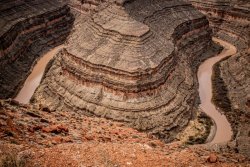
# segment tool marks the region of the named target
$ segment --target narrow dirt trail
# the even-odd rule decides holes
[[[199,90],[199,94],[201,101],[200,107],[205,113],[213,119],[216,124],[216,131],[214,132],[214,136],[211,142],[212,143],[220,143],[229,141],[231,139],[232,133],[231,125],[230,124],[226,118],[225,115],[221,114],[214,104],[212,102],[212,75],[213,65],[220,60],[225,57],[230,56],[236,53],[237,49],[232,45],[231,44],[219,39],[213,37],[213,41],[219,43],[222,47],[223,45],[224,49],[221,53],[214,57],[210,58],[200,65],[198,72]]]
[[[34,67],[33,70],[26,80],[21,90],[15,98],[18,102],[25,104],[28,104],[37,87],[39,86],[41,80],[46,66],[51,59],[57,54],[59,50],[63,48],[63,45],[61,45],[51,50],[41,57],[40,59]]]

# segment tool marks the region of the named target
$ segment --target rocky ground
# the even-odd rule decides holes
[[[169,144],[165,144],[152,136],[127,127],[122,123],[112,121],[102,118],[94,118],[83,116],[83,114],[75,113],[51,111],[47,108],[25,105],[21,105],[14,101],[1,101],[0,106],[0,134],[1,138],[0,147],[0,166],[9,165],[15,163],[21,166],[50,166],[54,167],[63,166],[140,166],[228,166],[248,166],[249,159],[240,154],[235,153],[233,144],[228,143],[227,146],[205,145],[198,145],[192,146],[182,142],[176,142]]]

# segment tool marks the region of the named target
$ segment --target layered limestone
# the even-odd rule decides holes
[[[20,89],[34,64],[40,56],[51,48],[52,48],[63,43],[70,32],[74,20],[69,8],[64,4],[57,1],[41,0],[29,1],[25,0],[11,1],[5,0],[0,2],[0,98],[7,98],[14,97]]]
[[[148,132],[161,138],[167,142],[173,140],[178,132],[182,130],[192,118],[193,110],[197,105],[197,82],[196,73],[199,62],[214,53],[218,49],[211,41],[211,32],[207,19],[190,4],[182,1],[170,0],[137,0],[124,3],[125,1],[105,3],[98,6],[98,10],[87,17],[80,15],[76,18],[74,30],[67,42],[68,46],[58,54],[48,66],[40,86],[33,97],[32,102],[47,107],[51,110],[82,111],[85,115],[102,117],[123,122],[132,127],[142,131]]]
[[[200,0],[189,0],[193,5],[203,13],[206,15],[209,20],[210,24],[213,29],[214,33],[214,35],[235,45],[239,50],[243,50],[248,48],[250,43],[250,4],[248,0],[232,0],[234,1],[226,0],[210,0],[206,1]]]
[[[249,65],[250,61],[250,3],[246,0],[240,0],[229,1],[223,0],[219,1],[211,0],[205,2],[198,0],[190,0],[196,8],[197,8],[207,16],[213,29],[215,35],[233,44],[237,47],[238,53],[230,58],[226,58],[214,65],[213,88],[213,100],[216,105],[222,109],[230,122],[234,132],[234,139],[236,140],[238,151],[245,154],[250,155],[250,129],[249,125],[250,121],[250,71]]]

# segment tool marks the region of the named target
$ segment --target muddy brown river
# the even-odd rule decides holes
[[[211,101],[212,97],[212,86],[211,82],[212,70],[213,65],[224,57],[232,55],[236,53],[236,48],[232,45],[224,41],[215,38],[212,39],[217,42],[224,47],[224,50],[218,55],[207,60],[200,66],[198,71],[199,89],[199,93],[201,101],[200,108],[208,115],[213,119],[216,124],[216,130],[214,133],[214,137],[210,143],[217,143],[226,142],[231,139],[232,133],[231,127],[225,116],[218,111],[215,106]],[[37,63],[34,68],[32,72],[27,79],[23,87],[15,99],[21,103],[28,104],[34,92],[40,83],[42,77],[46,66],[49,61],[53,58],[59,50],[63,48],[63,46],[60,46],[53,49],[44,55]]]
[[[211,143],[219,143],[226,142],[230,140],[232,136],[232,130],[230,124],[226,118],[225,115],[221,114],[219,111],[212,102],[212,81],[211,83],[212,71],[213,65],[220,60],[225,57],[230,56],[236,53],[237,52],[236,47],[226,42],[216,38],[213,38],[213,42],[214,41],[218,43],[225,48],[224,49],[219,55],[218,55],[214,57],[210,58],[200,65],[198,72],[199,90],[199,94],[201,101],[200,108],[209,116],[213,119],[216,125],[216,131],[212,140]]]
[[[57,54],[59,50],[63,48],[63,45],[61,45],[51,50],[41,57],[34,67],[32,72],[28,77],[25,82],[23,87],[16,97],[15,96],[15,100],[19,101],[21,103],[28,104],[30,100],[36,89],[40,83],[42,77],[46,66],[51,59]]]

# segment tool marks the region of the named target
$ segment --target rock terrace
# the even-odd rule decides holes
[[[50,65],[40,86],[37,90],[32,100],[33,102],[48,107],[52,110],[57,109],[72,111],[78,111],[83,110],[85,115],[93,115],[127,123],[130,126],[143,131],[149,132],[167,141],[173,140],[176,134],[186,126],[192,117],[198,95],[197,90],[197,80],[195,75],[199,61],[213,54],[207,50],[218,50],[211,40],[211,30],[205,17],[189,4],[182,1],[168,1],[158,0],[153,2],[149,0],[145,1],[138,0],[123,4],[107,3],[98,6],[98,11],[86,16],[82,15],[77,18],[73,32],[67,41],[68,47],[60,52]]]

